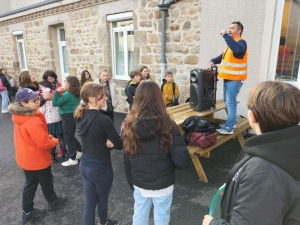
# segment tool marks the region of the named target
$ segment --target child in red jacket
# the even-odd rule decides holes
[[[23,206],[22,224],[27,223],[30,219],[41,217],[46,213],[46,209],[37,209],[33,208],[33,201],[38,184],[40,184],[43,192],[43,194],[48,202],[48,211],[52,210],[62,205],[66,200],[66,196],[57,197],[54,190],[53,177],[51,170],[51,162],[52,164],[50,149],[54,147],[58,144],[58,140],[48,134],[46,121],[44,115],[40,112],[38,110],[40,106],[40,100],[37,92],[33,92],[31,89],[25,88],[16,94],[16,103],[9,105],[9,112],[12,113],[12,119],[14,123],[14,140],[17,164],[23,169],[26,180],[23,192],[22,208]]]

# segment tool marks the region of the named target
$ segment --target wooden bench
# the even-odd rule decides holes
[[[237,137],[241,146],[243,146],[244,140],[242,133],[245,130],[250,128],[250,126],[247,118],[242,118],[237,121],[237,127],[234,131],[234,134],[230,135],[223,135],[216,132],[217,137],[217,141],[212,146],[205,148],[197,147],[199,146],[189,145],[187,146],[192,160],[198,175],[201,181],[208,182],[208,180],[200,161],[199,156],[210,158],[210,151],[231,139]],[[188,103],[183,104],[169,108],[167,108],[167,111],[171,116],[175,122],[178,126],[181,133],[184,133],[181,126],[184,120],[190,116],[197,115],[206,118],[208,121],[216,123],[223,123],[226,121],[220,119],[214,118],[214,113],[221,110],[226,110],[226,104],[221,100],[216,101],[216,108],[214,109],[207,110],[200,112],[193,110]]]

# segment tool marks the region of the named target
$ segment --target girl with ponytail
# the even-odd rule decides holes
[[[115,225],[119,224],[118,220],[112,220],[107,218],[108,202],[108,197],[112,186],[113,178],[113,172],[110,153],[112,147],[118,150],[122,150],[122,140],[119,136],[110,118],[99,111],[99,109],[106,105],[107,98],[104,85],[88,82],[83,85],[80,93],[81,101],[74,114],[74,117],[77,122],[78,134],[81,138],[82,142],[82,152],[83,152],[80,165],[80,170],[82,175],[85,201],[84,202],[84,216],[83,214],[84,225],[95,224],[95,210],[98,204],[98,210],[97,210],[100,221],[99,225]]]

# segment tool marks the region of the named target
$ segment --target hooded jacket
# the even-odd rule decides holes
[[[82,144],[82,151],[84,156],[91,158],[102,159],[106,159],[110,160],[110,149],[106,146],[106,142],[108,138],[114,145],[114,149],[120,150],[123,148],[122,145],[123,144],[122,140],[118,134],[110,118],[104,115],[97,110],[92,109],[88,110],[85,110],[83,114],[82,118],[78,124],[77,123],[78,134],[81,138]]]
[[[173,99],[173,94],[177,95],[178,98],[180,98],[180,94],[178,86],[174,81],[170,82],[166,82],[163,86],[162,95],[164,103],[166,106],[171,103],[171,102]],[[173,83],[175,83],[175,93],[173,93]],[[165,96],[167,95],[168,97],[166,98]]]
[[[166,153],[161,152],[158,141],[158,137],[156,133],[148,131],[150,127],[157,126],[153,120],[155,119],[150,117],[142,120],[137,117],[135,130],[139,138],[139,142],[140,153],[136,155],[131,156],[128,154],[124,154],[126,176],[130,186],[133,190],[133,185],[148,190],[158,190],[166,188],[174,184],[175,182],[175,169],[184,169],[188,167],[190,163],[190,157],[185,144],[177,126],[174,121],[172,121],[173,129],[172,127],[173,138],[173,142],[168,152]]]
[[[139,84],[140,83],[134,83],[132,80],[129,85],[126,89],[126,93],[127,97],[126,101],[131,105],[133,102],[136,90]]]
[[[300,129],[300,125],[281,130],[267,133],[253,137],[245,141],[243,150],[248,155],[253,156],[247,162],[242,165],[238,163],[231,169],[236,171],[232,176],[228,177],[227,186],[222,202],[221,209],[221,215],[222,219],[213,219],[209,225],[219,225],[232,224],[239,225],[243,224],[268,225],[293,225],[300,224]]]
[[[12,112],[12,120],[14,123],[14,143],[15,147],[16,159],[18,166],[25,170],[41,170],[46,168],[50,166],[52,162],[50,151],[50,149],[54,147],[58,144],[58,140],[49,135],[45,118],[43,114],[37,110],[33,110],[30,108],[21,106],[16,103],[9,105],[8,109],[11,114]]]

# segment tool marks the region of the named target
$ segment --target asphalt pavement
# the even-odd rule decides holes
[[[171,225],[201,225],[203,217],[208,211],[210,202],[214,193],[224,182],[239,153],[241,148],[237,139],[227,142],[212,151],[210,159],[202,158],[200,159],[209,181],[208,183],[201,182],[198,178],[195,168],[192,164],[189,168],[181,171],[176,171],[176,180],[171,211]],[[0,225],[8,225],[21,224],[22,209],[21,205],[22,199],[22,190],[25,180],[23,171],[16,165],[13,138],[13,125],[10,114],[0,114],[0,198],[1,202],[0,217]],[[58,163],[56,163],[51,166],[54,178],[55,190],[57,194],[67,194],[68,200],[64,207],[58,211],[51,212],[47,212],[46,216],[39,220],[34,221],[27,224],[50,225],[79,225],[83,224],[82,216],[84,204],[82,178],[79,171],[79,165],[68,167],[63,167]],[[112,150],[112,160],[114,172],[114,180],[109,199],[109,217],[115,219],[119,219],[122,225],[128,225],[132,223],[133,207],[134,203],[133,194],[127,183],[124,168],[123,156],[122,151]],[[39,186],[35,198],[35,207],[39,208],[48,206],[42,194]],[[115,126],[118,131],[121,123],[126,114],[119,113],[115,113]],[[150,224],[153,224],[153,215],[151,212],[150,217]],[[95,221],[99,221],[97,217]]]

